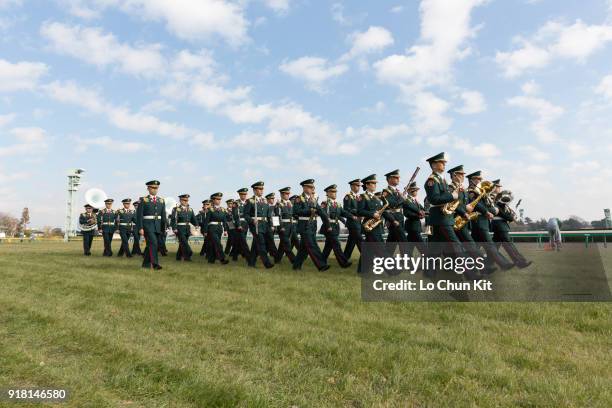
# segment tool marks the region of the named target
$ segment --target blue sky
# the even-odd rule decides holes
[[[576,214],[588,219],[602,219],[602,209],[611,206],[612,102],[612,2],[443,0],[403,1],[209,0],[63,0],[36,2],[29,0],[0,0],[0,210],[19,214],[24,205],[30,207],[33,225],[63,225],[66,171],[77,166],[87,170],[79,196],[79,206],[86,188],[100,187],[117,200],[142,195],[146,180],[159,179],[164,197],[189,192],[195,205],[217,190],[235,197],[235,190],[262,178],[269,190],[291,185],[296,192],[302,179],[315,177],[320,189],[335,182],[343,193],[350,179],[400,168],[405,182],[417,165],[422,168],[418,181],[421,186],[428,174],[425,158],[444,150],[451,156],[449,165],[464,164],[467,171],[483,170],[487,179],[498,178],[523,201],[526,214],[533,218]]]

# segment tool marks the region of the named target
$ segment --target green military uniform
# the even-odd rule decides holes
[[[97,226],[97,219],[96,215],[92,212],[87,211],[89,209],[93,209],[92,205],[86,204],[85,206],[86,212],[81,213],[79,217],[79,222],[82,235],[83,239],[83,248],[85,256],[91,256],[91,248],[93,240]]]
[[[352,218],[352,214],[347,211],[334,199],[329,198],[321,203],[321,207],[328,217],[330,230],[323,225],[320,228],[319,233],[322,234],[326,237],[324,247],[322,252],[323,258],[326,263],[332,250],[338,263],[342,268],[346,268],[350,267],[352,263],[346,258],[342,250],[339,239],[340,229],[340,222],[346,225],[348,218]],[[337,186],[334,184],[324,188],[325,193],[337,191]]]
[[[300,245],[300,241],[298,232],[297,231],[297,224],[299,216],[298,215],[294,213],[293,209],[295,206],[296,201],[299,196],[298,195],[294,195],[289,198],[289,200],[292,206],[292,210],[293,224],[291,238],[291,250],[295,249],[299,249]]]
[[[133,227],[132,232],[133,240],[132,255],[142,255],[142,252],[140,246],[140,240],[141,238],[138,229],[137,230],[136,217],[137,210],[139,203],[139,201],[137,201],[133,203],[134,209],[135,207],[134,214]]]
[[[384,219],[381,213],[386,201],[381,195],[368,191],[366,185],[370,183],[377,183],[376,175],[372,174],[362,179],[363,187],[366,191],[359,196],[357,214],[362,218],[363,226],[370,220],[374,219],[375,214],[380,214],[380,222],[368,232],[364,227],[365,241],[375,243],[383,243],[383,235],[384,231],[383,222]],[[376,246],[372,246],[372,251],[374,251],[374,257],[383,256],[384,248]],[[363,246],[360,254],[357,272],[362,274],[361,266],[362,264]]]
[[[132,233],[135,222],[135,218],[136,214],[134,210],[123,208],[116,211],[116,221],[121,239],[121,246],[117,256],[121,257],[124,253],[128,259],[132,257],[129,246],[129,238]],[[125,199],[121,201],[124,204],[130,204],[132,199]]]
[[[529,266],[532,262],[526,260],[524,256],[520,253],[510,238],[510,223],[515,221],[515,214],[510,205],[512,199],[512,195],[510,191],[504,190],[499,195],[496,200],[495,204],[498,210],[492,221],[493,236],[493,240],[498,248],[503,247],[514,263],[517,267],[522,268]],[[493,184],[499,184],[499,180]]]
[[[493,242],[490,233],[490,222],[487,216],[487,213],[495,214],[499,211],[489,202],[486,196],[478,202],[473,211],[479,214],[477,218],[470,223],[470,227],[474,241],[481,245],[487,254],[487,265],[494,263],[498,265],[505,270],[512,268],[513,264],[505,257],[500,252]],[[468,203],[474,201],[478,196],[480,192],[476,185],[471,185],[468,191]],[[468,180],[476,177],[481,178],[481,172],[477,171],[467,176]]]
[[[292,251],[292,241],[295,231],[295,225],[293,217],[293,205],[290,199],[286,200],[281,198],[277,204],[273,209],[274,216],[279,217],[280,225],[278,229],[279,243],[277,254],[275,258],[275,263],[279,263],[285,254],[292,264],[296,257]],[[290,192],[290,187],[286,187],[279,190],[281,194]]]
[[[227,264],[228,262],[225,258],[221,239],[223,232],[223,224],[228,220],[229,215],[226,209],[220,206],[216,206],[212,202],[211,207],[207,212],[204,223],[209,241],[209,246],[207,250],[208,263],[214,263],[217,259],[223,264]],[[211,196],[211,201],[217,198],[222,199],[222,193],[216,193]]]
[[[303,193],[296,200],[293,210],[294,215],[298,217],[297,230],[300,235],[300,245],[296,256],[293,263],[293,270],[300,270],[306,257],[310,256],[316,267],[322,272],[330,268],[323,256],[316,240],[317,224],[317,215],[322,219],[324,227],[329,229],[329,219],[318,203],[315,195],[309,196]],[[301,186],[314,186],[314,179],[309,179],[301,182]]]
[[[352,191],[349,191],[345,196],[343,200],[343,208],[352,215],[346,218],[346,226],[348,230],[348,236],[344,251],[345,258],[349,260],[351,259],[354,248],[357,247],[360,252],[361,250],[361,244],[363,240],[362,232],[361,219],[358,214],[358,201],[361,197]],[[360,185],[362,180],[356,179],[349,182],[349,186],[355,184]]]
[[[197,221],[197,225],[200,227],[200,231],[203,237],[203,241],[201,249],[199,255],[205,257],[207,248],[208,241],[206,237],[206,231],[204,227],[204,223],[207,211],[204,207],[209,203],[209,200],[202,200],[203,207],[198,213],[196,217]]]
[[[230,199],[226,200],[227,210],[227,216],[223,226],[225,231],[227,232],[227,238],[225,247],[224,251],[225,255],[230,255],[235,244],[236,239],[235,235],[236,231],[235,225],[233,221],[232,210],[233,210],[234,200]]]
[[[249,226],[253,239],[248,260],[248,266],[255,267],[258,255],[267,269],[274,266],[268,256],[268,252],[266,246],[266,236],[269,225],[268,221],[269,211],[269,207],[265,198],[254,195],[252,198],[248,199],[243,208],[243,215],[245,220]],[[261,181],[254,183],[251,187],[254,189],[259,188],[263,189],[264,183]]]
[[[144,254],[142,267],[151,267],[157,269],[161,269],[158,258],[158,247],[163,233],[166,229],[167,218],[164,199],[153,195],[148,195],[140,199],[138,207],[136,221],[138,230],[143,230],[146,244]],[[147,183],[147,186],[160,186],[159,181],[154,180]]]
[[[416,182],[413,182],[409,185],[409,194],[403,206],[403,212],[405,219],[405,228],[407,240],[409,243],[407,253],[411,257],[415,246],[418,250],[423,256],[425,253],[425,244],[422,235],[422,228],[421,221],[424,217],[425,209],[418,201],[416,197],[413,197],[410,193],[419,190]]]
[[[232,210],[232,216],[233,222],[236,228],[235,237],[235,244],[230,254],[230,255],[235,262],[240,254],[248,261],[251,256],[251,252],[248,246],[247,239],[247,234],[249,227],[244,216],[244,208],[248,200],[237,199]],[[248,192],[248,188],[241,188],[236,192],[243,195]]]
[[[386,198],[388,205],[387,209],[383,212],[383,216],[387,222],[388,230],[387,242],[406,242],[405,221],[403,213],[403,208],[405,201],[405,199],[397,187],[389,185],[385,190],[386,192]],[[399,177],[399,170],[397,169],[385,174],[385,176],[388,180],[391,177]]]
[[[191,225],[198,226],[198,221],[193,209],[188,205],[179,204],[173,208],[170,218],[171,220],[171,227],[177,239],[179,244],[176,256],[176,260],[190,261],[193,254],[193,252],[189,244],[189,238],[191,235]],[[191,196],[188,194],[181,194],[178,199],[187,199]]]
[[[103,237],[104,247],[103,256],[111,257],[113,255],[112,248],[112,241],[114,233],[116,229],[116,215],[114,210],[105,208],[98,211],[97,218],[97,222],[99,230]],[[112,199],[105,200],[105,204],[111,204],[115,201]]]
[[[274,235],[276,228],[273,224],[273,217],[277,217],[274,211],[276,205],[274,201],[275,199],[275,193],[273,192],[266,195],[268,207],[268,213],[267,217],[268,225],[267,231],[265,235],[266,245],[267,250],[269,255],[275,260],[278,256],[278,250],[274,239]]]

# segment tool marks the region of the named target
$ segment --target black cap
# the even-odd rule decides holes
[[[275,193],[273,192],[270,193],[265,196],[266,199],[270,199],[275,198]]]
[[[177,196],[180,198],[178,199],[190,198],[190,195],[188,194],[184,194]]]
[[[237,193],[248,193],[248,188],[244,187],[245,188],[239,188],[241,189],[237,190]]]
[[[289,187],[286,187],[279,189],[279,192],[282,193],[290,193],[290,189],[292,188]]]
[[[133,206],[136,207],[139,205],[139,201],[134,201]]]
[[[430,163],[439,161],[443,161],[445,162],[447,161],[446,156],[444,152],[442,152],[440,153],[435,155],[425,160]]]
[[[221,199],[223,195],[221,192],[219,192],[211,194],[210,198],[211,200],[214,199]]]
[[[301,187],[302,186],[309,186],[314,187],[315,180],[313,179],[307,179],[300,182]]]
[[[127,199],[123,199],[122,202],[122,203],[126,204],[124,203],[131,203],[132,200],[129,198],[125,198]]]
[[[251,188],[255,189],[256,188],[263,188],[264,186],[264,182],[262,181],[258,181],[254,183],[251,186]]]
[[[408,189],[409,191],[418,190],[420,189],[417,185],[416,181],[412,181],[414,182],[411,182]]]
[[[385,174],[385,177],[399,176],[400,175],[399,173],[399,169],[395,169],[397,170],[394,170]]]
[[[475,177],[481,177],[481,171],[479,170],[480,171],[476,171],[468,175],[467,176],[468,179]]]
[[[362,180],[358,178],[353,180],[352,180],[348,182],[349,185],[356,184],[360,185],[362,181],[360,181]]]
[[[371,174],[361,180],[361,181],[364,185],[371,182],[377,182],[376,175],[377,174]]]
[[[452,173],[461,173],[465,174],[463,165],[458,165],[447,171],[447,173],[451,174]]]
[[[293,195],[288,199],[291,201],[295,200],[298,196],[299,195]]]
[[[161,183],[157,180],[153,180],[148,182],[147,181],[146,186],[159,186],[160,184]]]
[[[325,192],[333,192],[337,191],[337,185],[335,184],[333,184],[329,186],[324,189]]]
[[[234,203],[234,199],[228,199],[227,201],[226,199],[226,204],[232,204]]]
[[[113,203],[114,201],[114,200],[110,198],[105,200],[104,199],[104,203]]]
[[[210,204],[210,200],[206,199],[207,200],[202,201],[203,204]]]
[[[499,179],[495,179],[497,180],[493,180],[492,183],[498,187],[502,187],[501,182],[501,180]]]
[[[94,207],[89,204],[85,204],[84,207],[84,208],[89,209],[87,208],[92,208]]]

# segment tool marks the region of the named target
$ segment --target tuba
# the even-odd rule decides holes
[[[383,207],[375,212],[381,216],[377,219],[373,218],[371,218],[364,223],[363,224],[363,228],[366,232],[370,232],[371,231],[379,225],[383,220],[382,214],[386,209],[389,205],[388,199],[387,201],[386,198],[386,193],[384,189],[382,194],[381,199],[384,203]]]
[[[85,199],[86,203],[90,205],[95,209],[102,209],[105,205],[104,201],[108,198],[106,193],[102,189],[93,188],[85,191]]]
[[[479,194],[473,201],[469,203],[469,206],[475,207],[478,202],[486,196],[493,190],[495,186],[492,182],[488,181],[483,181],[477,185],[475,191],[479,192]],[[453,228],[457,231],[461,230],[469,221],[477,220],[479,213],[473,212],[468,215],[468,220],[461,216],[456,216],[455,219]]]

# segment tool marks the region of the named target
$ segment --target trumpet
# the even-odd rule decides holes
[[[475,191],[479,191],[479,195],[468,205],[474,208],[478,202],[485,197],[488,197],[489,193],[493,190],[495,186],[492,182],[488,181],[483,181],[476,187]],[[453,228],[457,231],[461,230],[467,223],[467,222],[472,221],[477,219],[480,214],[476,212],[473,212],[468,215],[468,220],[461,216],[456,216],[455,219]]]

